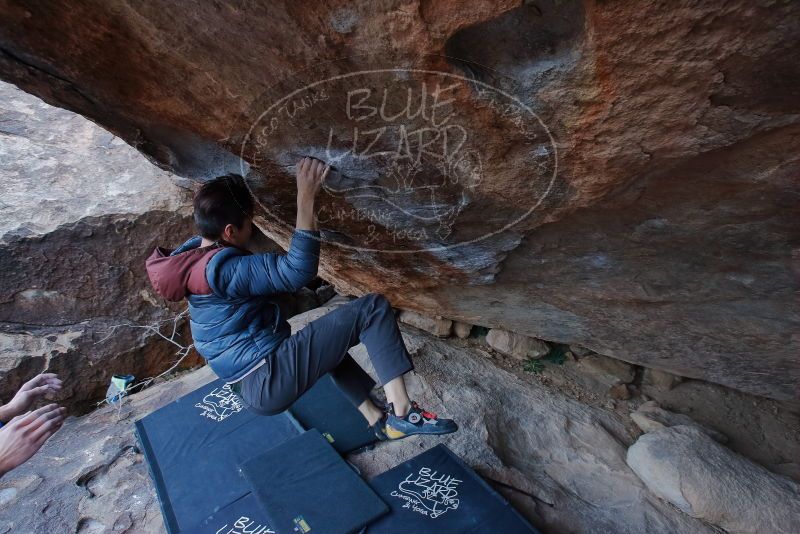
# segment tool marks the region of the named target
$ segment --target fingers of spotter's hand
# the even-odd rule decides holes
[[[58,411],[54,414],[48,414],[39,418],[31,427],[31,439],[37,441],[42,438],[46,439],[56,431],[63,425],[66,413]]]
[[[47,376],[44,383],[61,386],[64,382],[55,375],[53,375],[51,376]]]
[[[58,380],[57,374],[53,373],[41,373],[35,377],[29,382],[33,382],[39,384],[50,381],[54,380]]]
[[[62,424],[50,429],[46,432],[41,434],[34,442],[37,449],[42,447],[46,441],[50,438],[61,428]]]
[[[327,177],[329,173],[330,169],[330,165],[328,163],[324,168],[321,178],[321,181],[325,182],[324,181]]]
[[[13,423],[17,426],[25,426],[30,424],[43,415],[54,411],[61,408],[55,403],[47,405],[13,418],[10,424]]]
[[[50,391],[52,391],[55,389],[49,384],[45,384],[40,386],[32,388],[29,392],[30,395],[36,397],[44,395]]]
[[[32,391],[44,385],[51,385],[56,386],[60,389],[62,383],[54,373],[43,373],[35,377],[27,382],[20,388],[20,392]]]
[[[27,427],[29,431],[33,432],[52,421],[57,421],[55,422],[63,421],[66,415],[66,410],[62,408],[61,408],[47,412],[40,415],[30,423]]]

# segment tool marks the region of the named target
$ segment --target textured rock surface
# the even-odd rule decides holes
[[[641,431],[630,415],[653,398],[662,408],[682,417],[688,417],[711,432],[716,432],[729,438],[726,446],[776,473],[786,474],[800,483],[800,473],[796,459],[800,457],[800,413],[787,403],[749,394],[712,383],[691,379],[683,381],[670,390],[651,389],[649,394],[642,394],[638,384],[643,376],[628,366],[616,374],[608,374],[595,366],[581,365],[584,360],[592,355],[573,346],[573,351],[580,352],[582,357],[565,358],[562,364],[547,359],[541,360],[544,366],[538,373],[527,373],[525,362],[513,358],[494,357],[485,350],[481,351],[481,338],[475,338],[465,341],[450,338],[450,342],[455,345],[467,344],[491,361],[520,375],[532,378],[547,388],[554,389],[586,405],[601,406],[623,418],[631,435],[639,435]],[[611,401],[609,383],[633,377],[633,383],[628,385],[632,397],[627,400]],[[625,363],[607,358],[615,367]]]
[[[627,384],[633,381],[635,376],[635,371],[633,367],[625,362],[597,354],[591,354],[579,359],[577,365],[582,372],[593,381],[603,387],[608,388],[612,387],[620,383]]]
[[[473,325],[466,323],[458,321],[453,321],[453,334],[462,339],[466,339],[470,335]]]
[[[50,106],[8,84],[0,83],[0,177],[4,190],[0,235],[0,398],[7,400],[24,381],[45,370],[58,373],[66,383],[59,402],[83,411],[102,398],[112,373],[133,374],[142,379],[169,368],[177,348],[145,329],[122,325],[163,324],[166,333],[182,306],[169,307],[152,292],[143,271],[143,262],[154,246],[177,238],[165,238],[174,233],[179,238],[192,230],[185,191],[172,183],[170,174],[156,168],[130,146],[80,116]]]
[[[800,471],[792,467],[800,456],[800,414],[783,403],[769,399],[761,398],[714,384],[695,380],[687,380],[668,391],[651,391],[652,397],[664,408],[672,412],[688,416],[705,428],[718,432],[729,438],[726,446],[777,473],[784,473],[800,483]]]
[[[448,337],[452,330],[452,320],[425,316],[409,310],[401,310],[397,317],[399,321],[429,332],[439,337]]]
[[[119,138],[80,116],[51,106],[9,84],[0,82],[0,174],[3,190],[0,224],[0,244],[16,238],[42,236],[64,225],[89,217],[97,217],[112,214],[140,214],[148,211],[185,212],[188,196],[174,185],[176,181],[186,181],[159,169]]]
[[[644,369],[642,377],[642,385],[645,392],[654,390],[659,391],[670,391],[682,381],[682,377],[654,369]]]
[[[645,434],[628,450],[627,463],[653,492],[693,517],[699,518],[733,533],[775,532],[788,534],[796,531],[800,520],[800,485],[786,478],[773,474],[722,446],[697,427],[677,426]]]
[[[486,342],[494,349],[506,355],[509,355],[522,360],[529,358],[539,358],[545,355],[549,352],[549,348],[547,344],[540,340],[523,335],[496,328],[492,328],[486,335]]]
[[[261,204],[258,223],[284,246],[289,238],[294,189],[287,167],[299,153],[336,157],[340,171],[322,202],[324,276],[348,293],[382,290],[401,308],[583,346],[618,358],[780,399],[795,398],[800,380],[797,285],[791,259],[798,235],[797,201],[800,145],[798,34],[794,23],[800,15],[798,2],[672,2],[484,1],[316,3],[312,6],[288,1],[233,6],[208,3],[187,10],[181,2],[111,3],[89,0],[32,5],[16,0],[3,4],[0,28],[0,76],[48,100],[89,116],[178,174],[198,179],[240,167],[239,153],[252,165],[251,184]],[[384,155],[406,140],[396,128],[371,146],[377,157],[348,157],[357,129],[376,129],[374,118],[360,122],[341,105],[345,91],[367,87],[400,89],[388,96],[388,110],[403,110],[407,86],[419,91],[423,77],[433,83],[442,76],[396,70],[379,80],[345,76],[353,71],[397,67],[440,70],[455,84],[450,111],[468,135],[460,154],[442,170],[432,156],[416,165]],[[511,94],[537,114],[555,141],[517,105],[509,115],[482,100],[487,85]],[[247,133],[274,101],[309,83],[338,76],[272,109],[281,116]],[[419,132],[424,116],[407,122]],[[516,127],[524,115],[532,133]],[[363,184],[372,196],[353,193]]]
[[[726,436],[720,433],[697,424],[694,420],[683,414],[677,414],[664,409],[660,407],[653,401],[648,401],[639,406],[636,411],[631,413],[631,418],[644,433],[651,432],[675,426],[685,426],[698,428],[720,443],[725,443],[728,441]]]

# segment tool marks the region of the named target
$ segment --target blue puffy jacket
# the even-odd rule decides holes
[[[253,254],[246,250],[235,247],[200,247],[201,238],[196,235],[171,253],[163,248],[156,249],[147,261],[148,274],[157,292],[169,300],[179,300],[186,296],[189,306],[191,331],[196,349],[208,362],[215,374],[227,382],[232,382],[241,378],[292,333],[290,327],[277,304],[270,297],[280,293],[293,292],[309,283],[317,275],[320,247],[319,231],[295,230],[287,254]]]

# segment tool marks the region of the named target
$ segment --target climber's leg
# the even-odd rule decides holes
[[[366,420],[369,426],[376,424],[382,418],[384,413],[370,398],[365,400],[357,407],[359,411]]]
[[[336,384],[352,404],[356,405],[359,411],[371,425],[381,417],[383,412],[372,400],[369,395],[375,385],[375,381],[361,368],[348,353],[341,363],[329,372]]]
[[[383,384],[388,384],[415,367],[404,344],[391,307],[383,295],[369,294],[338,307],[327,314],[311,322],[303,329],[286,339],[267,359],[267,363],[243,379],[241,386],[242,397],[249,405],[262,413],[271,414],[280,412],[287,408],[328,371],[350,402],[359,409],[371,423],[378,409],[369,400],[369,393],[375,383],[346,352],[361,341],[365,344],[376,373]],[[392,400],[402,405],[405,389],[392,385]]]
[[[393,406],[395,415],[402,416],[406,415],[411,405],[411,403],[406,389],[404,377],[400,376],[393,379],[384,385],[384,389],[386,394],[387,400]]]

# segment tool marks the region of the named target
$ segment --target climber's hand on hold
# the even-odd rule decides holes
[[[32,457],[41,447],[62,425],[66,416],[66,409],[55,404],[51,404],[14,418],[7,424],[0,429],[0,477]]]
[[[297,163],[297,175],[298,197],[313,198],[317,193],[329,171],[330,166],[315,158],[305,157]]]
[[[297,197],[297,228],[307,230],[317,230],[317,226],[314,211],[314,199],[330,170],[330,166],[315,158],[305,157],[298,162],[297,167],[297,186],[298,190]]]

